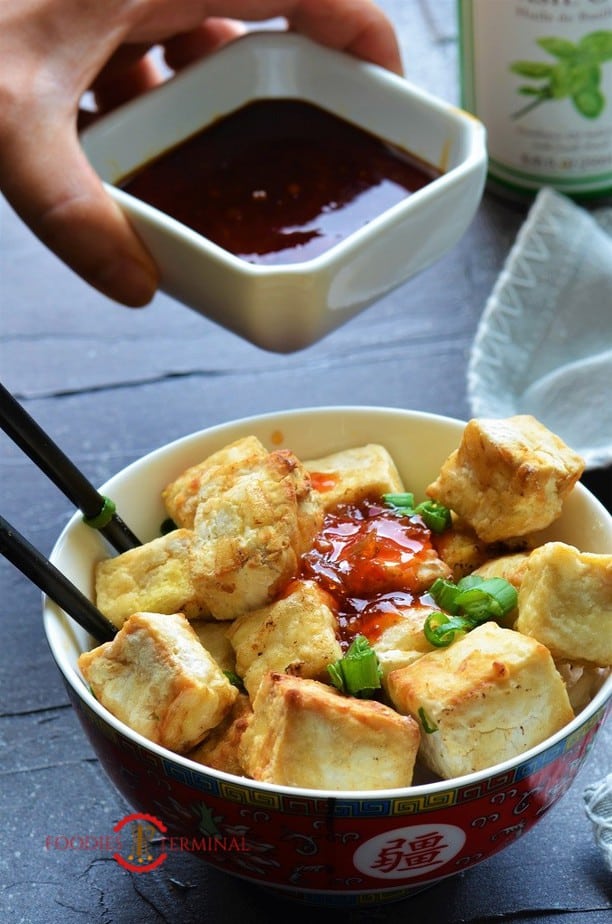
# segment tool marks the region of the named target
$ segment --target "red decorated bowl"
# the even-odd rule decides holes
[[[44,616],[47,637],[79,718],[106,772],[137,813],[123,823],[166,836],[159,845],[149,836],[148,867],[160,864],[169,849],[189,850],[228,873],[300,901],[337,906],[364,906],[401,899],[492,856],[536,824],[570,786],[605,718],[612,696],[612,676],[570,724],[550,738],[515,759],[460,778],[391,790],[349,792],[304,790],[261,783],[210,769],[155,745],[119,722],[94,699],[75,666],[80,652],[93,646],[92,640],[52,602],[45,601]],[[102,488],[141,539],[154,538],[165,515],[159,495],[163,487],[187,467],[240,436],[254,434],[270,448],[290,447],[301,458],[314,458],[347,447],[373,442],[384,444],[396,462],[407,488],[420,496],[435,476],[443,460],[457,446],[464,425],[459,421],[421,413],[381,408],[323,408],[264,415],[208,429],[173,442],[128,466]],[[565,503],[563,515],[545,535],[593,552],[612,553],[612,516],[579,484]],[[102,539],[75,515],[61,535],[51,558],[91,598],[94,562],[110,554]],[[118,850],[117,860],[130,867],[127,851]]]

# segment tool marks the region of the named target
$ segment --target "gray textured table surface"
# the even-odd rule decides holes
[[[334,404],[380,404],[466,417],[465,366],[480,313],[523,218],[522,209],[486,196],[464,240],[435,265],[322,342],[292,357],[272,356],[257,350],[161,295],[144,311],[129,312],[91,291],[39,245],[4,203],[0,203],[1,379],[96,484],[138,456],[185,433],[232,418],[289,407]],[[46,849],[48,836],[105,835],[129,809],[101,771],[72,711],[43,635],[39,593],[10,566],[0,561],[2,641],[0,663],[0,834],[0,921],[10,924],[120,924],[170,922],[262,922],[286,914],[296,921],[311,920],[313,911],[274,902],[256,889],[225,877],[188,854],[173,854],[160,869],[146,875],[129,874],[112,859],[77,850]],[[569,791],[535,829],[489,861],[406,902],[367,915],[367,920],[466,922],[507,920],[553,924],[600,924],[611,919],[612,887],[581,804],[584,787],[611,770],[612,730],[609,722]],[[454,3],[450,0],[384,0],[403,42],[408,77],[449,100],[457,99]],[[68,502],[3,435],[0,440],[2,513],[46,553],[71,512]],[[610,501],[610,471],[592,474],[590,484]],[[331,921],[333,915],[317,910],[317,918]]]

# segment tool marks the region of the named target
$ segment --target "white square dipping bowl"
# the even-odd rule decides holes
[[[265,350],[288,353],[312,344],[436,260],[459,240],[473,217],[481,198],[486,174],[485,130],[475,118],[383,69],[290,33],[256,31],[232,42],[145,95],[126,104],[83,131],[81,138],[86,155],[149,249],[159,267],[162,290],[193,309]],[[113,185],[209,124],[252,101],[264,98],[290,98],[308,101],[405,150],[442,171],[442,175],[375,218],[317,257],[300,262],[271,265],[253,264],[229,252],[179,222]]]

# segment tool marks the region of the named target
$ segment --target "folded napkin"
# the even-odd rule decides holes
[[[608,869],[612,872],[612,773],[597,783],[586,788],[584,794],[585,811],[593,826],[595,839],[602,852]]]
[[[590,212],[547,187],[538,193],[487,303],[478,328],[468,366],[468,395],[474,417],[502,417],[523,413],[534,415],[585,458],[588,469],[612,464],[612,207]]]

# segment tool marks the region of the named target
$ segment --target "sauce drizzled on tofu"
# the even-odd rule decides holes
[[[261,99],[241,107],[140,167],[117,184],[122,189],[167,214],[248,263],[281,264],[311,260],[440,175],[440,171],[406,151],[313,104],[294,99]]]
[[[302,577],[316,581],[333,599],[337,610],[340,642],[346,648],[357,634],[363,635],[373,644],[387,629],[401,621],[403,610],[423,608],[423,619],[431,609],[431,600],[423,594],[417,570],[434,553],[431,532],[418,517],[401,517],[379,503],[366,501],[359,505],[344,505],[327,514],[311,549],[302,557]]]

